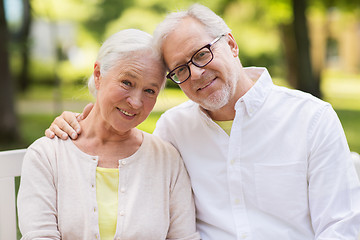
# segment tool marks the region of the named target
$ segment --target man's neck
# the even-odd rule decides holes
[[[224,121],[233,120],[235,117],[235,104],[231,104],[229,103],[220,109],[209,111],[211,110],[204,109],[204,108],[200,106],[201,110],[205,112],[209,117],[215,121]]]
[[[226,105],[218,109],[214,110],[208,110],[201,107],[201,109],[207,113],[214,121],[223,121],[234,120],[236,112],[235,109],[235,105],[239,99],[247,93],[255,83],[247,74],[243,71],[241,75],[241,78],[237,83],[235,91],[233,95]]]

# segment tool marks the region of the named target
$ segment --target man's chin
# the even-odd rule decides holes
[[[215,111],[220,109],[224,107],[228,102],[228,96],[224,96],[222,95],[220,96],[210,96],[204,101],[200,103],[199,103],[201,107],[208,111]]]

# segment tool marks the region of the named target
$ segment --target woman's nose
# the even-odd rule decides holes
[[[142,93],[141,95],[140,91],[135,91],[130,94],[130,95],[127,99],[128,104],[133,108],[136,109],[140,108],[142,105]]]

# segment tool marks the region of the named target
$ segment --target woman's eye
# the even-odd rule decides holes
[[[144,91],[151,94],[155,94],[155,91],[151,89],[147,89]]]
[[[128,86],[131,86],[131,82],[126,80],[123,80],[122,83]]]

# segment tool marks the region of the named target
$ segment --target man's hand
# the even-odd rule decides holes
[[[64,140],[66,140],[69,135],[72,139],[76,139],[81,132],[81,128],[79,122],[87,117],[93,107],[93,106],[92,102],[85,106],[85,107],[82,114],[65,111],[59,116],[55,118],[51,125],[47,130],[46,128],[45,135],[49,138],[53,138],[56,136],[55,135]]]

